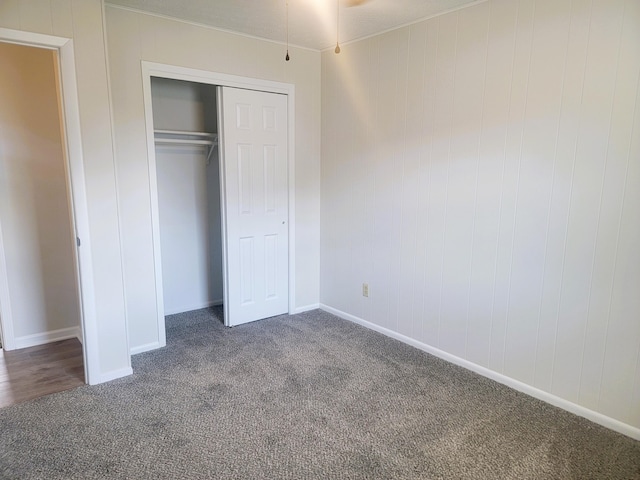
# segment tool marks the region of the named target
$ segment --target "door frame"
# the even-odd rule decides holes
[[[74,49],[73,39],[4,28],[0,28],[0,42],[17,44],[51,50],[58,54],[58,77],[61,98],[60,113],[64,130],[63,144],[69,209],[76,238],[81,240],[81,248],[73,241],[76,281],[79,292],[79,305],[81,336],[83,351],[85,382],[91,384],[100,383],[99,354],[97,319],[91,243],[89,225],[89,218],[85,179],[80,116],[79,109]],[[10,306],[4,248],[0,236],[0,310],[3,341],[8,350],[15,346]]]
[[[288,153],[288,240],[289,244],[288,259],[288,311],[291,315],[295,310],[295,85],[291,84],[226,74],[178,66],[145,61],[141,61],[148,163],[149,173],[154,266],[158,333],[158,343],[144,346],[142,350],[136,350],[135,353],[166,346],[166,337],[164,313],[162,273],[159,222],[159,211],[157,181],[157,170],[153,126],[153,117],[151,87],[151,77],[157,77],[225,87],[232,87],[287,95],[288,123],[287,131]],[[226,232],[224,212],[226,199],[221,194],[221,200],[223,247],[223,270],[226,271],[227,264],[226,243]],[[227,277],[223,274],[223,302],[227,303]],[[225,182],[223,169],[220,169],[221,193]]]

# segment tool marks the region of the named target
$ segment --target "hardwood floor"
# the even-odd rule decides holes
[[[0,349],[0,408],[18,403],[49,394],[74,388],[84,384],[84,374],[82,344],[76,339],[69,339],[48,344],[8,352]]]

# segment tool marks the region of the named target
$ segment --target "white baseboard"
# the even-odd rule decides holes
[[[100,375],[97,382],[90,384],[94,385],[107,382],[133,374],[133,370],[131,366],[126,368],[120,369],[104,373]]]
[[[21,349],[45,344],[68,339],[71,338],[80,338],[80,327],[71,327],[69,328],[59,329],[41,333],[22,336],[18,337],[14,337],[13,345],[14,349]]]
[[[446,352],[360,318],[324,304],[320,304],[320,309],[346,320],[353,322],[417,348],[451,363],[455,364],[498,382],[514,389],[598,424],[632,438],[640,441],[640,429],[579,405],[527,384]]]
[[[315,303],[317,304],[312,304],[300,307],[296,307],[296,308],[293,313],[296,314],[303,313],[309,311],[315,310],[320,308],[320,303]]]
[[[189,305],[171,309],[172,310],[165,309],[165,316],[197,310],[207,308],[214,306],[218,306],[223,304],[223,299],[218,299],[207,302],[201,304]]]
[[[166,345],[159,343],[161,342],[153,342],[151,343],[150,343],[131,348],[130,349],[130,355],[134,355],[161,348],[165,346]]]

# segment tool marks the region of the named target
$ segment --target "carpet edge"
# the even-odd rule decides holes
[[[430,354],[483,376],[549,404],[591,421],[597,424],[636,440],[640,441],[640,429],[613,418],[587,408],[520,381],[434,347],[363,319],[320,302],[319,309],[343,319],[360,325],[364,327],[395,339]]]

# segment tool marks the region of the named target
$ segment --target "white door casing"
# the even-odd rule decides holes
[[[81,131],[76,74],[74,44],[72,39],[29,32],[0,28],[0,41],[54,50],[58,52],[60,77],[62,94],[62,121],[65,132],[64,147],[66,152],[68,192],[71,196],[71,210],[76,237],[82,241],[82,246],[75,249],[78,263],[76,267],[80,291],[81,324],[85,375],[85,383],[96,384],[107,380],[101,375],[98,347],[98,330],[93,277],[93,268],[87,197],[86,193]],[[8,298],[8,283],[2,258],[0,267],[0,296],[5,299],[1,307],[5,329],[3,341],[7,342],[6,347],[13,347],[13,332],[9,325],[12,320]]]
[[[221,191],[223,210],[224,251],[227,259],[225,272],[225,325],[232,326],[287,313],[289,304],[288,293],[288,205],[287,158],[288,142],[287,95],[227,87],[218,87],[221,173],[220,178],[224,179]]]

